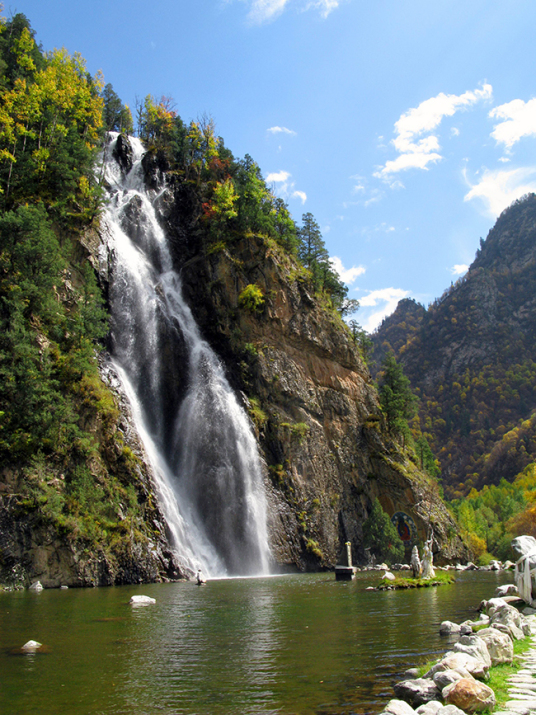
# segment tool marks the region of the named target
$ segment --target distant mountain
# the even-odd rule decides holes
[[[528,194],[503,212],[481,246],[467,274],[452,285],[427,309],[411,300],[403,300],[373,336],[375,370],[387,352],[392,349],[421,400],[420,412],[421,429],[430,435],[431,445],[441,464],[445,493],[451,497],[461,496],[472,488],[498,482],[502,478],[511,479],[536,457],[536,195]]]

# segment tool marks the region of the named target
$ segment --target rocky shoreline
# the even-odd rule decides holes
[[[523,660],[524,666],[508,680],[509,700],[500,715],[527,715],[536,711],[536,611],[527,607],[522,613],[509,602],[512,598],[509,594],[518,591],[514,585],[498,587],[495,597],[481,603],[479,608],[480,614],[478,619],[460,624],[444,621],[440,627],[440,634],[450,636],[458,634],[459,640],[433,665],[421,677],[417,668],[407,670],[405,679],[395,684],[394,691],[396,698],[390,701],[380,715],[463,715],[469,713],[494,710],[496,703],[496,694],[487,683],[492,668],[503,663],[512,664],[514,659]],[[522,656],[514,656],[514,641],[532,637],[532,647]]]

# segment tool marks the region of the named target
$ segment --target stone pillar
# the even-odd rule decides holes
[[[348,567],[352,567],[352,563],[351,546],[351,542],[349,541],[345,543],[347,551],[347,565]]]

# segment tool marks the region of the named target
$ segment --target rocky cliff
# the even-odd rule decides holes
[[[387,318],[374,336],[374,359],[378,365],[386,351],[391,348],[399,358],[414,388],[421,397],[421,423],[432,438],[432,446],[441,463],[444,482],[449,496],[459,496],[471,488],[497,482],[503,477],[511,479],[536,457],[535,423],[534,412],[536,406],[534,350],[536,335],[536,196],[529,195],[503,212],[481,247],[467,274],[453,285],[426,310],[412,301],[401,301],[394,314]]]
[[[270,509],[272,548],[277,563],[305,569],[334,566],[338,561],[345,541],[351,540],[358,561],[366,560],[362,545],[362,524],[376,495],[389,516],[400,510],[414,519],[420,539],[425,538],[429,516],[433,523],[439,558],[446,560],[467,556],[453,523],[431,483],[384,433],[376,390],[358,349],[337,313],[318,301],[301,266],[273,241],[256,235],[237,236],[204,249],[203,229],[193,216],[191,195],[187,186],[179,184],[162,196],[162,218],[172,242],[176,266],[180,270],[187,299],[204,334],[225,362],[230,382],[242,395],[255,427],[264,462]],[[247,286],[255,286],[263,297],[257,306],[248,305],[242,298]],[[158,183],[161,164],[147,156],[146,167],[149,182]]]
[[[437,562],[468,558],[468,554],[433,484],[385,433],[377,396],[367,367],[338,313],[313,290],[307,271],[274,241],[255,233],[235,232],[207,244],[198,197],[191,182],[167,176],[167,160],[154,152],[144,159],[147,184],[156,188],[169,187],[159,196],[160,219],[171,241],[174,263],[182,277],[183,289],[204,336],[221,358],[229,380],[249,414],[260,447],[269,512],[269,530],[274,567],[307,570],[333,567],[341,557],[345,541],[352,541],[355,561],[365,562],[361,528],[376,496],[389,516],[402,511],[414,521],[419,539],[425,539],[430,524],[434,530]],[[31,459],[4,462],[0,490],[0,583],[20,586],[39,579],[46,586],[83,586],[165,580],[186,575],[174,559],[169,535],[159,505],[156,484],[130,413],[130,407],[105,351],[99,358],[99,376],[90,370],[80,383],[72,380],[68,387],[82,446],[73,444],[71,451],[36,453]],[[109,278],[101,228],[73,237],[78,247],[73,253],[72,274],[64,272],[58,298],[81,302],[75,274],[88,260],[99,274],[101,290],[106,298]],[[171,411],[186,390],[187,370],[181,370],[181,339],[173,329],[173,340],[165,349],[169,367],[162,390],[168,396]],[[132,159],[128,140],[118,142],[117,159],[127,172]],[[36,345],[48,340],[36,329]],[[246,299],[248,288],[253,289],[254,301]]]

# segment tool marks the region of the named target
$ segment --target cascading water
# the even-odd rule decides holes
[[[201,336],[190,310],[183,300],[179,275],[174,270],[165,234],[158,222],[155,207],[159,197],[145,188],[141,162],[144,152],[140,139],[130,138],[133,154],[133,166],[126,176],[113,156],[118,135],[112,134],[104,159],[110,197],[105,217],[108,228],[107,258],[109,266],[112,353],[116,368],[132,406],[133,415],[158,482],[161,505],[170,530],[179,562],[187,573],[200,568],[210,576],[263,574],[268,572],[269,554],[266,524],[266,508],[257,446],[246,415],[228,384],[220,361]],[[186,385],[181,394],[176,385]]]

